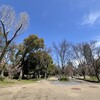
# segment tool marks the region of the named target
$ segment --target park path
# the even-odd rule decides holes
[[[46,80],[42,80],[36,83],[24,85],[13,86],[11,87],[0,88],[0,100],[100,100],[100,85],[93,83],[83,82],[83,80],[80,84],[76,85],[73,85],[63,86],[51,84],[51,82]]]

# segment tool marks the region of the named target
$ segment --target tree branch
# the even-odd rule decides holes
[[[17,34],[22,27],[22,23],[19,28],[18,28],[14,34],[14,36],[8,41],[11,42],[17,35]]]
[[[6,40],[6,44],[7,42],[7,37],[4,24],[0,19],[0,21],[3,29],[3,33]],[[7,33],[8,33],[8,32],[7,31]]]

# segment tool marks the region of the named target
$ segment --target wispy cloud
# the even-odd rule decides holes
[[[100,47],[100,42],[99,40],[96,44],[97,47]]]
[[[100,21],[100,11],[98,12],[93,12],[89,14],[84,16],[83,19],[82,25],[94,25],[99,19]]]

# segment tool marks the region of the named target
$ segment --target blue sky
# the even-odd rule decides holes
[[[100,42],[100,0],[0,0],[0,6],[3,5],[8,5],[13,6],[17,14],[24,11],[28,13],[30,17],[30,23],[28,28],[21,36],[17,37],[16,42],[20,43],[21,42],[22,42],[24,38],[31,34],[36,34],[40,37],[44,38],[46,46],[52,46],[52,43],[55,42],[57,43],[64,39],[74,43],[77,43],[85,41],[94,40],[98,40],[98,43],[100,43],[99,40]]]

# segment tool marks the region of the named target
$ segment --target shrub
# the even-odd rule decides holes
[[[6,77],[0,76],[0,81],[3,81],[5,78]]]
[[[67,76],[63,76],[59,78],[59,81],[69,81],[69,78]]]

